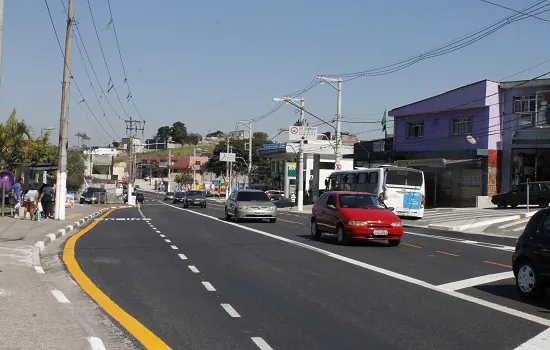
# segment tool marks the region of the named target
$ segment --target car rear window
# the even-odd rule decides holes
[[[239,192],[237,196],[237,201],[270,201],[270,200],[264,192]]]
[[[386,185],[413,186],[418,187],[422,186],[423,179],[422,178],[422,173],[418,171],[409,170],[401,169],[388,169],[386,175]]]
[[[189,191],[187,192],[188,196],[201,196],[204,194],[200,191]]]

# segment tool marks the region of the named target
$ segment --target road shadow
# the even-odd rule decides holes
[[[346,247],[378,247],[383,248],[390,247],[387,241],[378,241],[356,240],[352,240]],[[307,235],[297,235],[296,236],[309,241],[322,243],[333,246],[340,246],[337,241],[336,236],[324,234],[321,238],[317,239],[312,239],[311,235]]]
[[[548,296],[548,290],[544,297],[532,299],[525,299],[520,297],[519,293],[516,288],[515,284],[514,282],[507,284],[495,284],[483,285],[475,286],[474,289],[496,296],[507,299],[513,301],[533,306],[534,307],[539,308],[538,313],[550,314],[550,299]]]

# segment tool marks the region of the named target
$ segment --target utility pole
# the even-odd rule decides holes
[[[337,171],[341,170],[341,133],[342,102],[342,86],[343,78],[332,78],[324,76],[319,76],[315,77],[322,82],[326,82],[338,91],[337,100],[336,126],[335,149],[335,170]],[[332,85],[335,82],[337,82],[337,86]]]
[[[249,137],[248,148],[249,146],[248,153],[249,153],[248,160],[248,174],[247,179],[248,183],[248,187],[250,187],[250,177],[252,170],[252,140],[253,136],[252,125],[252,120],[248,120],[250,121],[237,121],[237,126],[242,125],[246,126],[249,130]]]
[[[0,0],[0,83],[1,81],[1,76],[2,58],[3,36],[4,22],[4,0]]]
[[[68,136],[69,103],[70,99],[70,88],[71,72],[70,70],[72,58],[72,44],[74,17],[74,0],[68,0],[67,24],[65,48],[63,79],[62,90],[59,139],[58,162],[58,168],[56,174],[55,219],[60,220],[65,220],[65,207],[67,188],[66,190],[67,174],[67,158]],[[3,2],[1,3],[3,17]],[[3,20],[2,22],[2,32],[3,30]]]
[[[304,190],[303,186],[304,182],[303,170],[304,162],[303,150],[304,146],[304,137],[300,137],[300,141],[298,154],[297,175],[298,188],[297,199],[297,207],[298,211],[303,210],[303,198]],[[284,97],[280,98],[273,98],[273,102],[285,102],[300,101],[300,117],[299,119],[300,127],[304,127],[305,121],[304,115],[305,111],[305,102],[304,98],[297,98]]]
[[[172,163],[171,158],[171,151],[169,148],[168,161],[168,183],[166,192],[170,192],[171,176],[171,167]]]
[[[230,179],[230,162],[226,162],[226,179]],[[226,143],[227,149],[227,153],[231,152],[230,151],[230,137],[228,134],[227,141],[227,145]],[[231,186],[226,186],[225,197],[226,195],[226,201],[229,197],[229,187]]]
[[[232,192],[232,184],[233,180],[232,176],[232,162],[229,162],[229,184],[230,192]],[[233,147],[230,147],[230,153],[234,152],[233,151]]]
[[[196,156],[196,147],[193,147],[193,161],[192,165],[193,177],[193,184],[192,189],[195,190],[196,190],[196,175],[195,166],[196,160],[195,162]]]
[[[135,205],[135,203],[129,201],[134,192],[135,172],[136,161],[135,146],[134,138],[137,138],[138,132],[139,131],[143,133],[144,129],[145,121],[134,120],[131,116],[129,120],[125,120],[126,126],[126,130],[130,140],[128,148],[129,156],[129,168],[128,191],[128,204]]]

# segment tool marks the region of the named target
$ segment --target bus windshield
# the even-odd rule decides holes
[[[422,172],[413,170],[403,169],[388,169],[386,175],[386,185],[408,186],[421,187],[423,183]]]

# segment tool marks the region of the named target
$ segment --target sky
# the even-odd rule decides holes
[[[71,98],[69,122],[70,144],[76,144],[76,132],[85,132],[92,137],[94,145],[105,145],[126,135],[125,118],[145,119],[145,137],[152,137],[159,127],[182,120],[190,132],[235,131],[236,121],[260,117],[276,105],[271,99],[305,88],[315,76],[322,74],[338,75],[375,68],[420,54],[513,14],[512,12],[478,0],[377,0],[301,1],[281,0],[271,3],[248,0],[217,0],[195,1],[167,0],[156,2],[141,0],[110,0],[114,23],[126,73],[124,74],[116,43],[107,0],[89,0],[100,40],[96,36],[87,0],[75,0],[75,21],[83,43],[76,32],[73,41]],[[550,23],[530,18],[510,24],[476,43],[446,55],[423,61],[397,72],[380,76],[359,78],[343,83],[342,112],[344,121],[359,121],[372,123],[342,123],[342,130],[357,133],[362,140],[382,137],[380,121],[384,112],[482,79],[499,80],[550,59],[550,47],[545,44]],[[5,9],[0,96],[0,121],[7,119],[13,108],[17,108],[17,115],[29,123],[37,135],[43,128],[56,127],[52,137],[58,139],[61,98],[63,59],[44,0],[5,0]],[[303,95],[306,110],[324,120],[331,121],[336,113],[337,92],[327,84],[316,86]],[[263,131],[272,136],[295,122],[298,117],[294,107],[287,104],[268,117],[253,124],[253,131]],[[47,0],[57,32],[64,48],[66,25],[65,0]],[[550,62],[514,76],[512,80],[529,79],[550,70]],[[532,0],[493,0],[497,3],[520,10],[536,2]],[[308,117],[310,125],[319,124],[315,118]],[[318,131],[330,131],[331,127],[324,125]],[[550,19],[549,11],[539,16]],[[285,142],[284,134],[275,140]],[[127,101],[130,86],[132,100]]]

